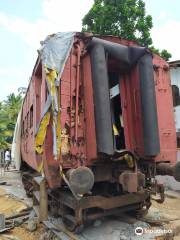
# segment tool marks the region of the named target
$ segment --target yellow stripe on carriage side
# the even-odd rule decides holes
[[[44,116],[42,120],[41,121],[37,134],[35,138],[35,148],[37,153],[42,154],[43,152],[43,146],[46,135],[47,129],[48,123],[49,125],[50,117],[50,112],[48,111]]]

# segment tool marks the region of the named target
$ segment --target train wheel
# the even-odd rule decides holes
[[[141,219],[146,216],[151,205],[151,201],[150,197],[148,198],[147,198],[145,202],[141,203],[140,206],[136,209],[129,212],[128,212],[129,214],[134,216],[138,219]]]
[[[81,233],[84,227],[84,225],[83,224],[79,225],[78,224],[75,220],[75,217],[69,214],[64,215],[62,216],[62,220],[65,226],[69,231],[74,232],[78,234]]]

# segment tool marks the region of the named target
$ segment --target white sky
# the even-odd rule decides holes
[[[29,77],[31,74],[37,55],[37,50],[39,47],[39,42],[45,38],[50,33],[64,31],[81,31],[81,20],[88,11],[92,5],[93,0],[33,0],[29,1],[17,0],[0,0],[0,37],[1,41],[0,48],[1,55],[0,62],[0,80],[1,84],[0,93],[0,101],[4,99],[9,93],[16,92],[19,87],[27,87]],[[152,30],[152,36],[155,48],[166,49],[173,54],[172,59],[180,59],[179,42],[180,44],[180,13],[179,15],[180,4],[180,0],[145,0],[147,13],[152,14],[154,26]]]

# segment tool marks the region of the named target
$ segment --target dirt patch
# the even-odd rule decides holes
[[[2,188],[0,188],[0,196],[2,196],[6,195],[6,191]]]
[[[180,231],[180,207],[179,209],[180,202],[180,198],[178,197],[172,197],[166,196],[164,203],[161,204],[155,201],[152,201],[152,205],[148,213],[144,218],[144,222],[149,222],[152,226],[150,229],[154,231],[159,230],[157,229],[165,230],[164,234],[154,239],[163,240],[171,240],[173,239],[180,240],[180,235],[179,237]]]
[[[21,227],[17,227],[10,231],[9,233],[1,235],[0,238],[0,240],[4,240],[13,239],[13,238],[18,240],[27,240],[25,239],[31,240],[35,240],[40,239],[41,236],[44,232],[44,227],[43,225],[39,225],[36,231],[34,232],[29,232],[25,227],[27,226],[23,225]]]
[[[25,210],[28,206],[24,203],[19,200],[15,197],[11,195],[8,194],[7,195],[5,190],[0,188],[0,213],[5,215],[6,217],[11,215],[16,214],[22,211],[23,210]]]
[[[152,202],[152,207],[156,208],[157,210],[158,208],[159,213],[164,214],[162,215],[168,216],[170,220],[173,219],[180,219],[180,198],[174,198],[166,197],[164,203],[160,204],[155,201]]]
[[[28,206],[23,202],[16,197],[10,194],[7,194],[7,193],[4,189],[0,188],[0,213],[5,215],[5,217],[11,216],[17,214],[26,209],[27,209]],[[32,232],[29,232],[26,228],[26,224],[22,224],[21,226],[13,228],[13,229],[5,233],[0,235],[0,240],[26,240],[24,239],[32,240],[36,240],[41,238],[39,237],[43,234],[44,230],[44,226],[43,225],[39,225],[36,231]]]

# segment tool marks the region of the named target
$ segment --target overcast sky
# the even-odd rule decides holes
[[[9,93],[16,92],[19,87],[27,87],[32,70],[37,57],[37,50],[39,47],[39,42],[45,38],[49,34],[62,31],[81,31],[81,18],[87,13],[93,2],[93,0],[0,0],[0,81],[1,85],[0,90],[0,101],[4,100]],[[154,46],[160,49],[166,49],[172,53],[172,60],[180,59],[180,13],[179,15],[180,4],[180,0],[145,0],[146,4],[146,10],[148,14],[152,15],[153,19],[153,24],[152,35]]]

